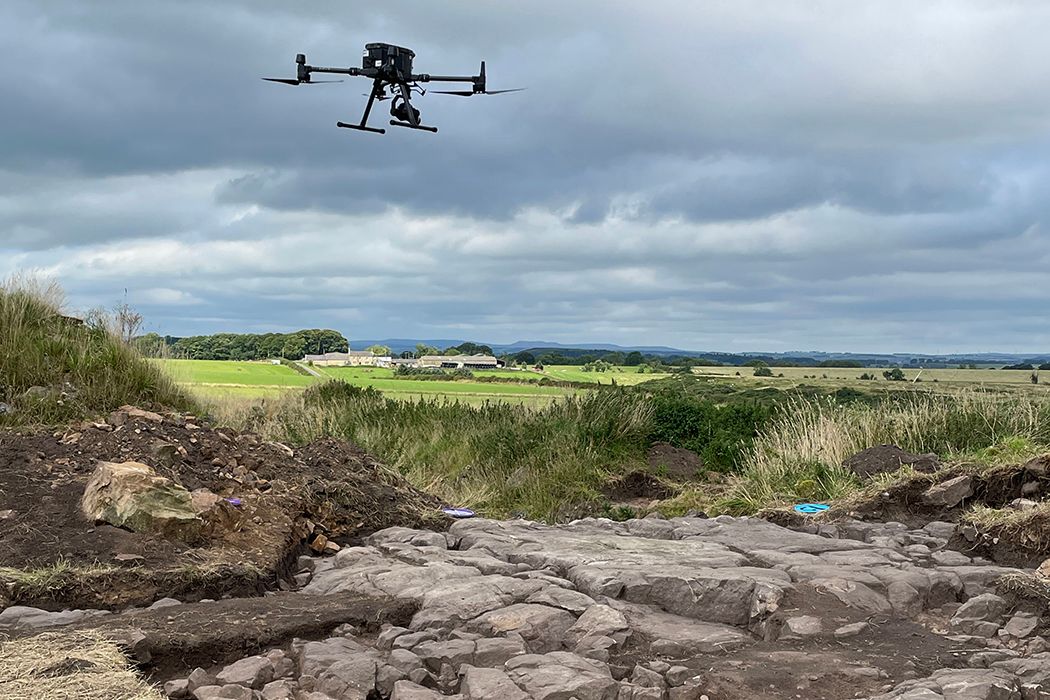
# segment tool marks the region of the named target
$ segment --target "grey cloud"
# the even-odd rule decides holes
[[[0,274],[32,266],[59,274],[77,304],[111,303],[128,286],[160,330],[173,332],[346,323],[351,335],[405,335],[451,329],[482,339],[612,340],[732,349],[827,347],[886,349],[1040,347],[1050,333],[1040,321],[1047,286],[1050,94],[1045,88],[1050,55],[1043,33],[1050,11],[1043,3],[783,2],[639,3],[615,0],[507,4],[418,0],[364,6],[324,1],[306,14],[281,1],[112,3],[13,0],[0,7],[0,53],[20,74],[3,87],[0,138]],[[356,64],[362,43],[379,39],[413,46],[421,71],[470,72],[485,57],[492,87],[530,87],[524,94],[465,100],[428,95],[418,103],[440,134],[392,133],[377,139],[333,128],[363,108],[362,83],[285,89],[257,77],[288,74],[298,50],[319,64]]]

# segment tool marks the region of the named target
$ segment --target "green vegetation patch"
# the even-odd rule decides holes
[[[56,287],[45,288],[14,282],[0,286],[0,403],[0,426],[65,423],[107,413],[125,404],[192,410],[192,401],[160,368],[141,358],[138,353],[109,330],[107,316],[95,312],[85,321],[65,316],[60,312],[61,296]]]

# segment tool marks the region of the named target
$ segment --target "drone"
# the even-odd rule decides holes
[[[305,54],[296,55],[297,78],[263,78],[263,80],[295,86],[343,82],[342,80],[312,80],[312,73],[339,74],[373,79],[372,87],[360,123],[337,122],[338,127],[385,135],[386,129],[370,127],[367,123],[375,101],[392,100],[390,125],[436,133],[438,128],[420,123],[421,112],[410,102],[412,94],[425,95],[427,91],[419,84],[433,82],[470,83],[472,88],[463,90],[433,90],[429,92],[465,97],[500,94],[520,91],[524,88],[487,91],[485,61],[481,62],[480,73],[475,76],[449,76],[413,73],[413,61],[415,54],[412,50],[386,43],[370,43],[365,46],[361,68],[354,67],[342,68],[312,66],[307,64]]]

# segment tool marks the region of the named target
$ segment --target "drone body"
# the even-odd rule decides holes
[[[488,91],[486,87],[485,61],[481,62],[480,74],[473,76],[447,76],[413,73],[413,61],[416,55],[412,50],[386,43],[370,43],[365,46],[361,67],[336,68],[307,65],[304,53],[296,55],[297,75],[296,79],[264,78],[269,81],[292,85],[313,84],[319,82],[342,82],[338,81],[315,81],[310,77],[315,73],[340,74],[355,77],[365,77],[374,81],[360,124],[337,122],[339,127],[380,134],[384,134],[386,129],[370,127],[367,124],[374,102],[392,98],[390,125],[437,133],[437,127],[423,125],[420,121],[420,112],[411,102],[412,92],[422,95],[426,93],[419,83],[438,82],[462,82],[471,84],[470,90],[435,91],[431,92],[467,97],[480,94],[496,94],[519,91],[520,89]]]

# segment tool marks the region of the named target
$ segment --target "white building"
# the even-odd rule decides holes
[[[306,355],[303,361],[308,362],[316,366],[369,366],[388,367],[391,363],[391,356],[377,356],[367,351],[350,351],[345,353],[331,352],[320,355]]]

